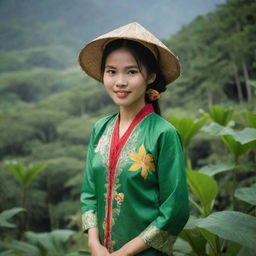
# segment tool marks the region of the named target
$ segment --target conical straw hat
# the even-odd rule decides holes
[[[138,23],[134,22],[118,28],[95,39],[86,45],[81,51],[79,55],[79,63],[82,68],[88,75],[101,82],[102,82],[101,65],[101,61],[103,53],[105,47],[110,41],[121,38],[136,41],[142,44],[150,50],[154,55],[157,59],[159,64],[160,69],[166,80],[166,85],[178,78],[180,74],[180,64],[178,58],[158,39],[151,33]]]

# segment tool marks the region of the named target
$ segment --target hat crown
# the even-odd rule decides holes
[[[127,38],[127,39],[131,38],[144,41],[145,42],[156,44],[157,44],[164,48],[168,49],[162,42],[146,29],[143,26],[136,22],[133,22],[118,28],[95,39],[96,40],[102,39],[105,38]]]
[[[100,36],[93,40],[84,47],[81,51],[79,55],[79,62],[83,70],[90,76],[101,82],[103,82],[102,78],[101,63],[102,58],[105,47],[108,43],[116,39],[126,39],[136,41],[140,43],[150,50],[158,61],[159,67],[165,79],[167,84],[173,81],[179,77],[180,73],[180,64],[178,58],[171,52],[169,48],[165,45],[156,37],[150,32],[137,22],[132,22]]]

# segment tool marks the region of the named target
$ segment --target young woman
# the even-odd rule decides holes
[[[119,112],[108,116],[98,121],[93,128],[89,145],[81,195],[81,206],[83,226],[84,231],[88,232],[88,243],[92,256],[104,256],[109,255],[116,256],[139,255],[143,256],[172,255],[172,246],[177,236],[184,226],[189,216],[188,203],[188,197],[182,148],[180,138],[174,127],[160,116],[158,101],[161,92],[165,91],[167,84],[177,79],[180,73],[180,67],[178,59],[170,50],[148,31],[137,23],[131,23],[104,35],[94,40],[83,48],[79,56],[79,61],[82,68],[88,75],[103,83],[107,92],[115,104],[119,105]]]

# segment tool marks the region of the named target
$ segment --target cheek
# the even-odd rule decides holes
[[[103,75],[103,83],[106,89],[107,89],[111,86],[112,82],[111,84],[111,79],[107,78],[109,77],[104,77]]]

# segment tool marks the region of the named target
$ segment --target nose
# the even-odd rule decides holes
[[[119,88],[122,88],[127,86],[128,84],[123,75],[119,75],[117,78],[115,85]]]

